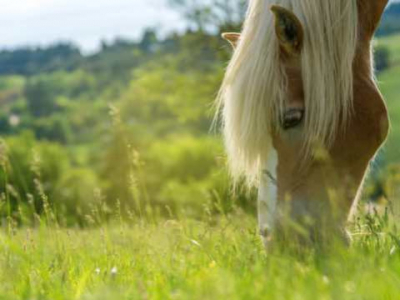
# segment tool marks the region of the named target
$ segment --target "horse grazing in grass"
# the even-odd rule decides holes
[[[371,42],[388,0],[251,0],[242,33],[227,33],[223,35],[235,48],[233,56],[227,69],[217,102],[221,119],[231,174],[237,180],[244,177],[250,187],[259,187],[259,228],[265,244],[285,236],[289,239],[296,238],[314,242],[329,239],[335,235],[348,240],[345,228],[354,211],[369,164],[387,137],[389,124],[386,106],[374,80]],[[289,224],[298,224],[294,228],[286,235]]]

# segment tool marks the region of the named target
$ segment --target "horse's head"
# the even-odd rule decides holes
[[[260,216],[262,229],[271,229],[274,225],[275,218],[281,219],[284,208],[289,208],[291,217],[302,223],[307,219],[314,227],[330,224],[344,225],[356,197],[370,161],[384,141],[389,128],[386,108],[372,76],[371,41],[388,0],[340,0],[324,1],[308,0],[304,1],[292,0],[279,1],[279,5],[266,1],[252,0],[242,35],[231,33],[223,35],[236,49],[222,88],[220,99],[223,110],[225,139],[233,176],[245,175],[251,184],[259,185],[260,192]],[[263,216],[262,209],[266,207],[266,212]]]

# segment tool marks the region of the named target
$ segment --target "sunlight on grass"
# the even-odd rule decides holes
[[[399,271],[400,263],[399,241],[384,219],[370,215],[360,227],[353,246],[349,250],[338,247],[325,254],[319,254],[309,251],[300,258],[283,249],[266,255],[256,232],[255,219],[239,212],[228,216],[216,218],[212,222],[187,220],[170,220],[151,223],[138,221],[136,225],[119,222],[98,229],[78,230],[59,229],[45,225],[36,229],[13,229],[0,235],[1,248],[0,253],[0,299],[7,299],[286,299],[396,299],[400,293]]]

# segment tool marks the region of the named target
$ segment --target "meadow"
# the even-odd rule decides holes
[[[400,36],[383,37],[377,42],[390,50],[390,67],[380,73],[378,79],[390,111],[392,126],[390,138],[372,170],[371,180],[365,189],[365,200],[374,199],[374,207],[366,212],[364,205],[360,207],[359,217],[351,231],[354,242],[349,248],[336,244],[323,252],[298,247],[290,242],[266,254],[257,231],[254,196],[241,195],[231,196],[220,139],[209,131],[212,112],[210,103],[218,88],[226,61],[230,54],[217,38],[193,34],[165,41],[157,41],[151,32],[147,32],[140,44],[130,45],[123,41],[104,47],[101,53],[84,60],[73,48],[65,47],[70,59],[67,66],[59,65],[59,60],[52,61],[36,74],[26,68],[17,76],[1,76],[0,81],[1,102],[0,127],[5,137],[0,146],[0,178],[3,189],[0,194],[0,299],[52,300],[93,299],[190,299],[396,300],[400,298],[400,234],[398,230],[400,186],[399,165],[400,117],[399,90],[400,64]],[[382,185],[385,192],[376,194],[376,185]],[[200,39],[204,48],[197,47]]]
[[[16,229],[11,226],[1,234],[0,265],[0,299],[199,299],[355,299],[373,300],[382,299],[398,299],[400,292],[400,240],[396,228],[391,226],[388,218],[371,215],[362,219],[353,233],[354,243],[349,249],[338,245],[323,254],[311,250],[303,251],[302,255],[285,248],[266,254],[258,236],[254,218],[239,211],[229,215],[199,220],[185,219],[156,220],[152,219],[138,219],[127,222],[118,221],[118,215],[111,224],[88,230],[62,229],[42,219],[40,227],[35,229]]]

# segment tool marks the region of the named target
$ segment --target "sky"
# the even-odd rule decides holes
[[[0,48],[12,48],[29,45],[46,45],[60,41],[72,41],[79,45],[86,52],[94,52],[98,47],[101,40],[112,40],[116,37],[138,38],[145,27],[158,27],[161,33],[165,33],[174,29],[184,29],[184,24],[179,15],[166,6],[166,0],[0,0]]]
[[[112,40],[116,37],[138,38],[145,27],[157,27],[164,34],[171,30],[184,28],[184,23],[179,15],[166,6],[166,0],[0,0],[0,48],[12,48],[30,45],[46,45],[61,41],[72,41],[80,46],[84,52],[89,53],[98,49],[101,40]]]

